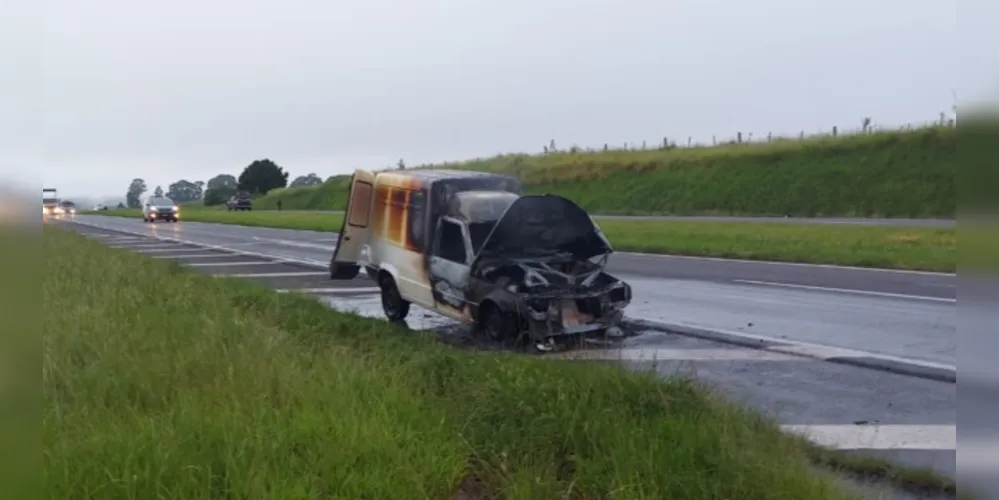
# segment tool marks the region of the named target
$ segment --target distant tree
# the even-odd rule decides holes
[[[406,169],[406,165],[403,159],[399,159],[397,166],[398,170],[404,170]]]
[[[236,177],[229,174],[220,174],[210,179],[207,183],[206,189],[230,188],[236,190],[238,183]]]
[[[236,193],[238,183],[236,178],[229,174],[220,174],[208,180],[203,193],[203,199],[204,205],[209,206],[219,205],[223,203]]]
[[[166,195],[175,202],[180,203],[201,199],[203,194],[201,185],[205,183],[196,183],[185,180],[180,180],[170,185]]]
[[[136,178],[131,181],[126,194],[126,203],[129,208],[141,208],[141,196],[148,190],[145,181],[140,178]]]
[[[310,173],[304,176],[300,176],[294,179],[288,186],[293,188],[297,187],[303,187],[308,186],[319,185],[323,183],[323,181],[316,173]]]
[[[264,194],[275,188],[282,188],[287,186],[289,173],[284,171],[281,167],[269,159],[263,159],[261,160],[256,160],[246,167],[240,175],[238,179],[237,189],[245,192]]]
[[[157,197],[161,197],[165,195],[164,194],[162,187],[158,185],[154,190],[153,196]]]
[[[119,202],[116,207],[118,209],[123,209],[127,208],[125,204],[120,202]],[[131,207],[134,208],[138,208],[136,207]]]
[[[206,190],[203,199],[203,204],[206,206],[214,206],[223,204],[231,197],[236,194],[237,189],[231,188],[220,188],[216,189],[210,189]]]
[[[199,194],[199,198],[203,197],[206,185],[205,181],[197,181],[193,184],[195,184],[198,190]]]

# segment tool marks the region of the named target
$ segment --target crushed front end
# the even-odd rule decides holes
[[[599,264],[588,261],[551,261],[541,259],[536,261],[520,260],[514,264],[518,273],[503,272],[508,276],[515,275],[517,279],[511,280],[508,289],[514,297],[512,308],[521,319],[521,323],[532,341],[542,349],[555,343],[559,338],[570,336],[599,337],[619,337],[623,335],[620,325],[626,308],[632,297],[630,285],[604,272],[602,259]]]

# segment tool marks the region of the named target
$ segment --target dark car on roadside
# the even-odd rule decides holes
[[[252,211],[252,199],[248,193],[238,193],[230,198],[227,202],[227,211]]]

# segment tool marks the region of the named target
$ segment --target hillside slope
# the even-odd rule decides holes
[[[443,168],[494,171],[515,175],[523,181],[528,192],[559,194],[573,199],[595,214],[705,214],[886,217],[953,217],[956,209],[957,133],[954,127],[930,127],[908,131],[897,131],[855,135],[708,147],[596,152],[564,152],[542,155],[508,155],[440,165],[424,165],[416,168]],[[279,197],[285,210],[341,210],[345,204],[347,176],[333,178],[321,186],[278,190],[256,201],[259,208],[274,208]]]

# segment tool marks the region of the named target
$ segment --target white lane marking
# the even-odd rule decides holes
[[[168,255],[148,255],[152,258],[163,259],[176,259],[207,258],[211,258],[234,257],[234,255],[231,255],[219,253],[205,253],[201,254],[190,254]]]
[[[828,287],[762,281],[752,280],[736,279],[732,282],[775,287],[819,291],[850,294],[904,299],[948,303],[957,303],[957,298],[936,297],[895,293]]]
[[[177,248],[179,244],[171,243],[164,243],[161,242],[157,243],[146,243],[124,244],[109,245],[110,248],[136,250],[145,249],[168,248]]]
[[[318,294],[352,294],[373,293],[380,292],[380,288],[376,287],[357,287],[351,288],[308,288],[286,289],[277,289],[277,293],[295,293]]]
[[[546,358],[577,360],[667,361],[798,361],[800,357],[778,353],[743,348],[717,349],[706,348],[696,349],[643,348],[624,348],[620,349],[600,349],[573,351],[562,353],[545,355]]]
[[[868,358],[908,365],[956,372],[956,366],[945,364],[872,352],[831,346],[754,334],[737,331],[715,328],[706,328],[695,325],[678,323],[671,323],[643,320],[638,320],[651,327],[682,333],[686,331],[696,332],[715,333],[728,337],[734,337],[764,343],[777,344],[761,349],[768,351],[793,355],[815,359],[824,360],[843,357]]]
[[[711,333],[719,333],[728,337],[737,337],[758,342],[777,344],[764,348],[763,350],[823,360],[834,358],[869,358],[922,367],[957,372],[957,367],[952,365],[873,352],[831,346],[798,340],[792,340],[718,328],[705,328],[695,325],[676,323],[668,323],[642,320],[647,324],[651,324],[658,328],[680,332],[693,330]]]
[[[140,243],[147,242],[145,243],[155,242],[155,240],[151,238],[145,237],[118,237],[105,239],[103,241],[110,244],[119,244],[136,243]]]
[[[723,262],[745,264],[757,264],[800,267],[823,268],[888,273],[922,275],[935,276],[956,277],[956,273],[950,273],[927,271],[904,270],[884,268],[865,267],[825,264],[816,264],[762,260],[757,260],[711,257],[692,256],[668,254],[656,254],[620,251],[614,253],[620,255],[631,255],[652,258],[659,258],[697,260],[713,262]]]
[[[280,265],[280,262],[266,261],[237,261],[235,262],[203,262],[187,263],[186,265],[190,267],[212,267],[235,266],[271,265]]]
[[[957,430],[955,425],[781,425],[782,430],[805,437],[816,444],[839,450],[873,449],[878,450],[957,450]]]
[[[222,277],[252,278],[263,277],[289,277],[312,276],[328,275],[328,272],[306,271],[304,272],[285,272],[263,273],[248,273],[226,274],[223,273],[215,274],[215,276]]]
[[[292,258],[285,256],[256,252],[246,251],[224,246],[206,244],[178,238],[140,233],[126,229],[115,228],[100,224],[89,222],[74,221],[74,223],[84,226],[122,233],[143,236],[147,239],[152,239],[160,241],[166,241],[183,244],[201,247],[207,250],[215,250],[227,252],[243,256],[267,259],[279,262],[286,262],[299,264],[310,267],[322,269],[328,269],[328,263],[307,259],[302,259]],[[365,275],[365,270],[361,269],[361,274]]]
[[[275,239],[251,236],[252,239],[258,241],[264,241],[282,246],[286,246],[304,248],[319,249],[333,251],[336,245],[328,245],[288,240]]]
[[[183,248],[178,245],[174,245],[173,247],[167,248],[138,249],[137,252],[142,254],[165,253],[174,253],[197,252],[203,252],[206,250],[202,248]]]

